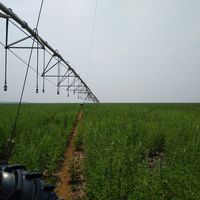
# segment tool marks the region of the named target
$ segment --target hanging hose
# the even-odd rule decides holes
[[[6,22],[6,37],[5,52],[5,78],[4,87],[4,91],[7,91],[7,72],[8,58],[8,47],[7,49],[8,41],[8,32],[9,20],[7,17]]]

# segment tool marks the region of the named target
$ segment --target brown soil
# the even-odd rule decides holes
[[[74,145],[75,137],[76,139],[78,125],[82,117],[82,108],[81,108],[77,116],[77,118],[75,122],[67,148],[64,154],[64,160],[61,168],[57,174],[58,181],[56,185],[55,191],[57,195],[61,198],[65,200],[76,200],[84,198],[85,195],[84,190],[84,178],[83,174],[82,163],[84,158],[84,154],[83,149],[78,151],[76,149]]]
[[[162,150],[163,151],[158,151],[152,152],[149,154],[147,159],[148,161],[149,168],[153,170],[157,168],[158,164],[161,166],[163,166],[165,161],[164,160],[164,151]]]

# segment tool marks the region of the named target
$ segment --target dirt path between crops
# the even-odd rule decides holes
[[[79,150],[76,150],[74,143],[77,133],[77,131],[78,125],[82,118],[83,113],[82,112],[82,107],[81,107],[78,114],[72,130],[71,136],[70,137],[67,148],[64,154],[64,161],[61,168],[57,174],[58,182],[55,189],[56,194],[61,198],[65,200],[79,200],[85,197],[84,188],[84,179],[83,172],[81,168],[83,162],[84,156],[84,154],[83,149]]]

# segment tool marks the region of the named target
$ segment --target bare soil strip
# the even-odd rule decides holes
[[[84,154],[83,150],[76,150],[74,143],[77,133],[78,124],[82,118],[82,107],[81,107],[74,125],[72,131],[67,148],[64,154],[64,161],[61,168],[57,174],[58,182],[55,189],[56,194],[61,198],[67,200],[76,200],[84,198],[85,194],[84,193],[84,179],[82,165]]]

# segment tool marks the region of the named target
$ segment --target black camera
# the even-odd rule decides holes
[[[58,199],[57,195],[53,192],[54,190],[54,186],[45,184],[41,179],[42,179],[42,174],[36,173],[31,173],[26,170],[25,166],[19,165],[8,165],[8,163],[3,161],[3,163],[1,160],[0,165],[0,200],[58,200]]]

